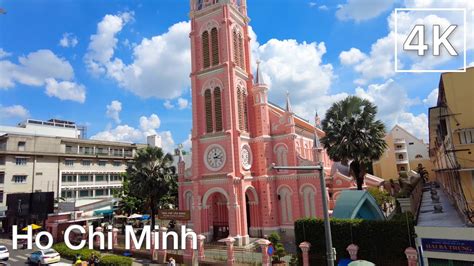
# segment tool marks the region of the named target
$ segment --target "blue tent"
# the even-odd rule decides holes
[[[344,190],[337,199],[333,213],[332,217],[337,218],[350,219],[354,219],[381,220],[385,220],[385,216],[380,208],[377,204],[376,200],[366,191],[361,190]]]
[[[147,214],[144,215],[140,218],[138,219],[143,220],[149,220],[150,219],[150,215],[145,215]]]

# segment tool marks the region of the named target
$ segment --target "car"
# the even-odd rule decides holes
[[[3,245],[0,245],[0,260],[7,261],[9,260],[9,251],[7,247]]]
[[[56,263],[60,261],[60,255],[56,250],[52,249],[44,249],[46,250],[41,250],[31,253],[27,260],[28,264],[38,264],[42,265],[47,264]]]

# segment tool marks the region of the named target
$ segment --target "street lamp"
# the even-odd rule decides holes
[[[332,245],[332,240],[330,223],[329,216],[327,199],[326,192],[326,188],[324,170],[323,163],[320,161],[319,165],[311,166],[277,166],[274,164],[272,164],[272,168],[278,171],[279,170],[315,170],[319,172],[320,179],[322,200],[323,208],[324,222],[326,243],[327,259],[327,266],[334,266],[335,256],[334,251]]]

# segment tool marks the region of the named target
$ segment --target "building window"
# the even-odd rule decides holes
[[[18,151],[25,151],[26,142],[22,141],[18,142]]]
[[[279,190],[278,195],[278,196],[280,203],[281,222],[287,224],[291,223],[293,222],[292,215],[292,208],[291,191],[286,187],[284,187]]]
[[[213,28],[211,31],[211,36],[212,54],[212,65],[214,66],[219,64],[219,51],[218,36],[218,32],[217,28]]]
[[[216,87],[214,90],[214,106],[216,125],[216,131],[221,131],[223,130],[222,121],[222,112],[221,95],[221,91],[219,87]]]
[[[114,161],[113,164],[113,166],[118,167],[122,165],[122,162],[120,161]]]
[[[65,160],[65,165],[68,166],[73,166],[74,164],[74,160],[68,159]]]
[[[65,149],[66,153],[73,153],[73,149],[72,146],[68,145],[66,145],[66,151]]]
[[[110,177],[110,181],[121,181],[122,179],[120,175],[111,175]]]
[[[463,129],[465,130],[460,130],[458,134],[459,135],[460,143],[461,144],[469,144],[474,143],[474,129]]]
[[[316,217],[315,198],[315,193],[314,189],[310,186],[306,186],[303,190],[303,196],[304,206],[305,216],[308,217]]]
[[[203,68],[207,68],[210,67],[210,62],[209,43],[209,35],[208,31],[206,31],[202,33],[202,46],[203,64]]]
[[[239,64],[242,69],[245,69],[244,55],[243,46],[243,39],[241,34],[239,32],[238,37],[238,46],[239,52]]]
[[[79,179],[80,182],[89,182],[90,180],[90,176],[88,175],[81,175]]]
[[[244,126],[244,130],[247,131],[248,131],[248,116],[247,101],[247,97],[246,92],[243,92],[243,104],[242,109],[243,107],[243,112],[244,118],[243,116]]]
[[[79,193],[79,197],[89,197],[90,195],[90,190],[80,190]]]
[[[2,190],[0,190],[0,203],[3,203],[4,193],[4,191]]]
[[[248,116],[247,109],[246,94],[243,88],[238,87],[237,92],[237,97],[238,103],[237,101],[238,107],[238,113],[239,129],[242,131],[248,131],[248,123],[247,114]]]
[[[13,176],[13,182],[16,184],[23,184],[27,183],[27,176],[25,175],[17,175]]]
[[[399,160],[403,160],[404,158],[402,154],[401,154],[398,156]]]
[[[75,196],[75,192],[73,191],[62,191],[61,194],[62,197],[65,198],[74,198]]]
[[[105,190],[103,189],[97,189],[95,192],[95,196],[102,196],[106,195]]]
[[[82,160],[82,165],[85,166],[90,166],[91,165],[91,161],[89,160]]]
[[[424,157],[423,156],[419,154],[418,153],[415,157],[416,159],[420,159]]]
[[[98,161],[98,165],[101,166],[106,166],[107,162],[108,161]]]
[[[16,161],[16,165],[26,165],[27,163],[27,158],[21,157],[18,158],[17,156]]]
[[[205,106],[206,124],[206,132],[208,133],[212,133],[213,131],[212,111],[212,104],[211,91],[208,89],[207,89],[204,96],[205,98]]]
[[[5,157],[4,156],[0,156],[0,165],[5,165]]]
[[[0,172],[0,184],[4,184],[4,180],[5,174],[4,172]]]
[[[66,183],[67,182],[76,182],[76,176],[74,175],[62,175],[62,182]]]
[[[105,181],[105,179],[104,175],[96,175],[95,179],[96,177],[96,182],[100,182]]]

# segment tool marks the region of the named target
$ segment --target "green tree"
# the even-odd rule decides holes
[[[274,248],[274,253],[272,257],[273,262],[281,262],[281,259],[287,254],[285,249],[283,243],[279,242],[281,241],[281,238],[279,234],[275,232],[271,234],[270,235],[268,238]]]
[[[353,175],[357,184],[358,190],[362,190],[365,175],[367,171],[367,167],[372,161],[377,160],[381,157],[387,146],[384,139],[385,133],[385,126],[380,120],[376,120],[377,107],[369,101],[355,96],[350,96],[340,101],[334,103],[326,113],[325,118],[322,122],[322,128],[326,135],[321,140],[328,153],[329,157],[334,161],[346,162],[353,160],[350,164],[351,175]]]
[[[157,209],[165,198],[169,198],[178,193],[174,191],[177,176],[176,175],[175,167],[172,166],[173,158],[169,153],[165,154],[161,148],[155,147],[147,147],[138,150],[131,165],[127,168],[125,181],[128,182],[128,195],[142,200],[150,210],[151,220],[151,228],[154,228],[155,224],[155,217]]]
[[[113,196],[116,198],[120,198],[119,207],[119,209],[123,212],[128,214],[132,214],[136,212],[142,212],[145,210],[144,205],[144,201],[140,198],[135,197],[130,194],[130,183],[128,179],[127,180],[126,175],[123,176],[122,187],[118,189],[113,190]]]
[[[420,163],[419,163],[417,167],[416,173],[417,172],[419,174],[422,179],[423,182],[426,182],[428,179],[429,174],[425,167]]]

